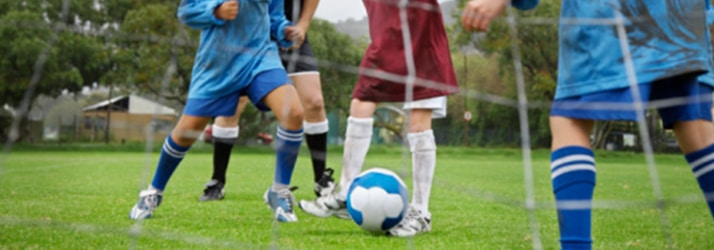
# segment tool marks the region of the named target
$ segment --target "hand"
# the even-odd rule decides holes
[[[463,26],[466,31],[486,31],[488,28],[492,20],[503,12],[508,5],[510,1],[506,0],[470,0],[465,6],[461,17],[461,21]]]
[[[298,26],[287,26],[284,31],[284,32],[286,39],[293,41],[293,45],[289,48],[284,48],[289,50],[299,48],[302,44],[304,42],[305,36],[305,30]]]
[[[235,0],[228,0],[220,5],[215,9],[213,13],[216,18],[223,20],[234,20],[237,15],[239,11],[239,5],[237,1]]]

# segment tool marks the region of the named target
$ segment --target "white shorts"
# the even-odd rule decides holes
[[[432,109],[432,118],[437,119],[446,117],[447,100],[446,96],[435,97],[431,98],[418,100],[404,103],[403,109],[407,110],[414,109]]]

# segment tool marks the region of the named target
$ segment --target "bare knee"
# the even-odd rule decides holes
[[[303,110],[307,113],[313,114],[321,112],[324,110],[324,101],[322,96],[317,95],[313,95],[311,96],[303,99],[303,103],[302,103],[305,110]]]
[[[284,109],[280,113],[278,118],[281,126],[287,129],[294,130],[301,129],[304,117],[304,111],[300,105],[292,105],[289,107]]]

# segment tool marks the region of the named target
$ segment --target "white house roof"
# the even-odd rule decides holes
[[[89,111],[106,109],[111,104],[113,109],[124,110],[131,114],[146,114],[169,115],[178,115],[175,109],[169,107],[145,98],[135,95],[130,95],[128,96],[118,96],[109,100],[106,100],[83,108],[83,111]]]

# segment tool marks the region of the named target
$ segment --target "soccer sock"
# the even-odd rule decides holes
[[[315,182],[319,181],[323,174],[326,168],[326,157],[327,143],[328,121],[324,120],[325,121],[314,123],[308,122],[304,122],[303,125],[306,141],[311,155],[314,177]]]
[[[553,151],[551,155],[551,176],[558,214],[560,233],[561,249],[591,249],[592,240],[590,237],[591,231],[591,208],[594,189],[596,181],[596,172],[594,154],[590,149],[584,147],[574,146],[568,146]]]
[[[295,130],[289,130],[278,126],[275,144],[276,150],[276,159],[275,174],[272,189],[277,190],[287,188],[289,187],[296,161],[302,141],[303,133],[303,129]]]
[[[711,215],[714,216],[714,144],[697,151],[685,155],[685,157],[691,167],[700,187],[703,192],[710,210]]]
[[[343,167],[341,172],[339,198],[345,198],[352,180],[359,175],[370,145],[371,141],[373,126],[373,118],[360,118],[348,117],[348,121],[343,151]]]
[[[214,124],[212,130],[214,148],[213,159],[213,172],[212,179],[225,184],[227,169],[232,149],[239,134],[239,127],[234,127],[228,128],[220,127]]]
[[[163,191],[173,173],[177,167],[184,157],[190,146],[185,147],[179,145],[174,142],[170,134],[165,141],[162,148],[160,155],[159,160],[155,174],[150,188],[159,189],[157,190]]]
[[[408,139],[412,156],[413,178],[413,182],[414,186],[412,196],[412,204],[428,218],[430,218],[430,213],[428,209],[430,194],[436,162],[436,145],[433,130],[429,130],[421,132],[407,134]]]

